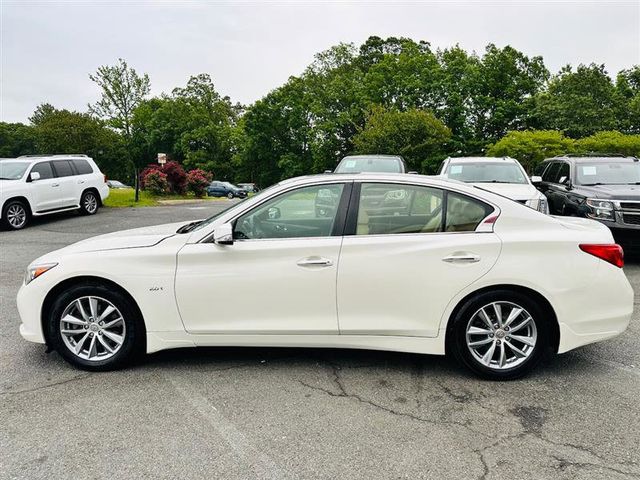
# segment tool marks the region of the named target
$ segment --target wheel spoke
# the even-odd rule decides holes
[[[70,324],[82,326],[86,325],[87,321],[81,320],[69,314],[62,319],[62,322]]]
[[[109,353],[113,353],[114,351],[112,347],[108,344],[103,337],[104,336],[98,336],[98,340]]]
[[[478,313],[478,314],[485,323],[492,331],[494,330],[493,325],[493,324],[486,313],[483,307]]]
[[[487,351],[482,358],[482,363],[487,366],[489,366],[493,357],[495,350],[496,346],[496,342],[494,340],[492,344],[490,347]]]
[[[506,327],[510,326],[513,321],[523,312],[522,308],[517,307],[512,309],[502,327]]]
[[[64,329],[60,331],[62,332],[61,333],[68,336],[74,336],[82,333],[86,333],[86,330],[82,329]]]
[[[467,344],[471,347],[476,347],[480,346],[485,345],[494,341],[494,339],[492,338],[487,337],[487,338],[478,341],[470,342]]]
[[[499,366],[503,368],[506,363],[506,359],[505,344],[503,343],[501,343],[500,347]]]
[[[535,340],[531,337],[528,336],[510,335],[511,340],[515,340],[524,344],[532,347],[536,344]]]
[[[484,329],[478,328],[480,327],[471,326],[468,330],[468,334],[476,335],[480,335],[480,334],[484,335],[488,335],[493,332],[491,331],[493,330]]]
[[[529,322],[533,319],[529,316],[519,324],[513,327],[512,327],[510,331],[513,332],[517,331],[521,329],[529,323]]]
[[[86,340],[89,336],[89,334],[88,332],[76,343],[75,348],[75,353],[79,355],[82,350],[82,348]]]
[[[89,297],[89,304],[90,308],[91,316],[94,320],[95,321],[98,317],[98,299],[94,297]]]
[[[91,359],[91,357],[96,355],[96,339],[97,335],[94,335],[91,339],[89,348],[88,353],[88,359]]]
[[[86,312],[82,304],[81,299],[77,299],[76,302],[75,301],[78,310],[85,321],[88,322],[90,317],[89,316]]]
[[[123,336],[114,333],[107,330],[103,330],[103,334],[113,341],[118,345],[121,345],[123,341]]]
[[[511,343],[508,341],[503,342],[510,347],[509,348],[518,356],[521,357],[525,357],[528,355],[523,351],[521,350],[516,347]]]
[[[498,303],[494,303],[493,306],[497,321],[499,326],[502,327],[503,325],[502,318],[502,309],[500,304]]]
[[[122,316],[117,318],[107,323],[103,326],[103,329],[107,329],[112,327],[117,324],[121,323],[123,320]]]
[[[102,312],[97,320],[99,321],[103,321],[104,319],[108,318],[108,316],[116,310],[112,305],[108,305],[103,312]]]

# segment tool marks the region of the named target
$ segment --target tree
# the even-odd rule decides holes
[[[607,131],[605,132],[599,132],[591,136],[581,139],[576,142],[576,150],[581,153],[598,153],[619,154],[640,157],[640,135],[625,135],[617,131]]]
[[[90,73],[89,78],[98,85],[101,91],[101,99],[94,104],[89,106],[89,112],[99,118],[105,119],[111,126],[122,134],[127,145],[129,153],[128,160],[132,163],[135,177],[135,201],[139,201],[139,168],[143,167],[147,160],[139,151],[132,151],[132,123],[135,110],[150,92],[150,81],[147,73],[141,76],[122,59],[119,59],[117,64],[113,66],[100,66],[94,75]]]
[[[487,151],[487,156],[509,156],[520,161],[528,172],[532,173],[537,165],[545,159],[551,157],[558,155],[572,152],[575,147],[575,142],[571,139],[565,137],[561,132],[553,131],[530,130],[526,131],[513,131],[509,133],[497,142],[489,147]]]
[[[398,154],[403,156],[411,170],[418,170],[434,173],[438,162],[442,159],[446,144],[451,136],[450,130],[430,112],[414,109],[403,112],[386,110],[380,107],[375,107],[368,118],[364,129],[354,137],[354,142],[356,153],[367,154]]]
[[[533,122],[536,126],[546,129],[558,130],[573,138],[581,138],[603,130],[612,130],[618,127],[617,113],[620,108],[620,100],[613,83],[605,70],[604,65],[592,64],[588,66],[579,65],[575,72],[568,66],[562,69],[558,75],[550,80],[547,91],[537,95]]]
[[[0,122],[0,158],[12,158],[24,155],[37,153],[36,140],[36,133],[34,127],[18,123],[12,123]]]

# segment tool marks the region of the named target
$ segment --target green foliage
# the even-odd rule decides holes
[[[36,143],[36,132],[33,127],[19,123],[12,123],[0,122],[0,158],[13,158],[22,155],[33,154],[37,152]]]
[[[355,153],[370,154],[398,154],[403,156],[407,162],[410,170],[417,170],[434,173],[438,162],[442,160],[445,147],[451,136],[450,130],[431,113],[423,110],[411,109],[403,112],[385,110],[381,107],[376,107],[367,119],[364,129],[354,137]]]
[[[599,132],[591,136],[576,141],[576,151],[580,153],[598,153],[623,154],[623,155],[640,157],[640,135],[625,135],[616,131],[607,131],[605,132]]]
[[[571,153],[574,149],[574,141],[564,136],[561,132],[544,130],[529,130],[527,131],[513,131],[488,148],[487,153],[488,156],[509,156],[520,161],[528,172],[532,173],[537,165],[543,160],[547,158],[562,154]]]

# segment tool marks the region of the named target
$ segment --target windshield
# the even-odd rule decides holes
[[[335,173],[352,173],[373,172],[402,173],[403,171],[402,165],[400,159],[392,157],[373,157],[346,157],[341,161],[335,170]]]
[[[506,162],[476,162],[452,163],[448,165],[445,175],[449,178],[469,183],[499,183],[522,184],[527,184],[528,181],[522,169],[516,163]]]
[[[640,182],[640,162],[614,162],[592,163],[577,163],[576,183],[582,185],[607,184],[635,184]]]
[[[28,163],[24,162],[16,162],[0,161],[0,179],[7,180],[16,180],[21,179],[29,165]]]

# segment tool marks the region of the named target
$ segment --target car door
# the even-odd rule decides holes
[[[180,313],[187,332],[198,334],[338,334],[336,303],[336,276],[347,197],[351,186],[348,182],[295,188],[266,201],[239,216],[233,221],[234,241],[232,245],[219,245],[207,242],[185,245],[178,254],[175,288]],[[336,210],[331,217],[315,215],[315,199],[322,190],[329,190],[343,198],[343,208]]]
[[[57,187],[59,191],[60,205],[61,208],[65,208],[79,205],[80,197],[74,176],[75,174],[74,170],[69,160],[55,160],[51,162],[53,166],[57,182]]]
[[[96,182],[96,175],[92,167],[86,159],[74,159],[70,161],[73,165],[75,171],[74,180],[76,187],[77,202],[80,202],[81,195],[86,188],[91,187],[97,187]],[[99,182],[105,182],[102,178]]]
[[[475,233],[476,226],[493,211],[493,207],[473,198],[457,193],[427,186],[372,182],[355,185],[340,257],[337,286],[338,321],[341,334],[356,335],[437,336],[442,315],[451,299],[460,291],[488,272],[496,262],[502,244],[493,232]]]
[[[61,204],[59,182],[55,177],[50,161],[43,161],[35,164],[30,171],[27,179],[31,193],[33,203],[32,207],[36,213],[54,210],[60,208]],[[31,180],[31,173],[38,173],[40,178],[36,180]]]
[[[564,215],[566,211],[567,196],[569,191],[566,181],[570,179],[570,168],[568,163],[564,162],[557,162],[558,166],[554,169],[553,174],[549,179],[546,194],[549,204],[551,212],[557,215]]]

